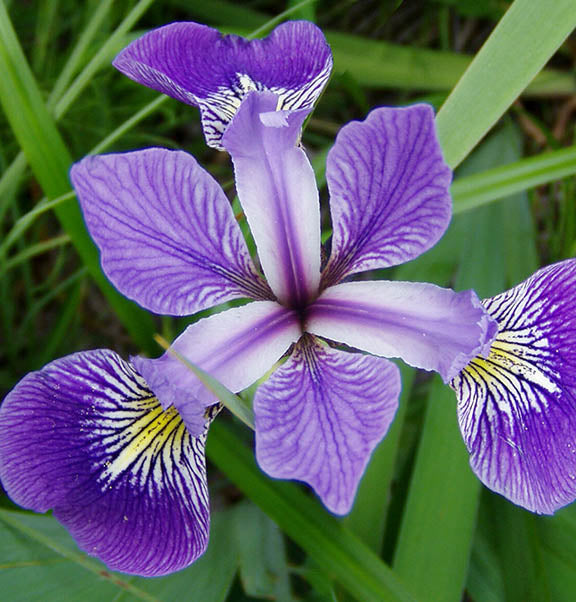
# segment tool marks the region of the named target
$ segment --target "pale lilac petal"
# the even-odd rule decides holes
[[[470,360],[478,355],[487,353],[496,331],[495,323],[490,319],[473,291],[456,292],[430,284],[404,282],[366,281],[345,283],[328,288],[308,310],[305,326],[307,331],[384,357],[399,357],[412,366],[439,372],[446,382],[452,379]]]
[[[176,339],[171,348],[189,361],[201,368],[234,392],[244,389],[264,375],[301,335],[301,327],[298,314],[274,302],[262,301],[231,309],[201,320],[191,325]],[[197,429],[188,420],[188,416],[198,416],[205,406],[215,402],[216,397],[208,391],[191,371],[168,351],[159,359],[150,359],[139,357],[131,359],[135,366],[144,377],[165,408],[173,403],[187,420],[188,429],[193,435]]]
[[[298,147],[301,127],[308,111],[276,111],[276,98],[271,93],[251,93],[244,101],[223,137],[223,145],[231,154],[234,164],[237,192],[256,243],[261,264],[269,284],[280,301],[293,306],[302,306],[317,294],[320,277],[320,211],[317,188],[312,168],[303,150]]]
[[[451,383],[458,396],[458,412],[460,427],[470,454],[471,466],[482,481],[490,488],[531,511],[548,514],[576,500],[576,260],[568,260],[540,270],[520,285],[483,303],[500,327],[488,358],[477,358]]]
[[[331,256],[324,275],[326,285],[334,284],[346,276],[353,273],[400,264],[413,259],[433,246],[445,232],[450,220],[452,203],[449,191],[452,173],[444,161],[435,133],[433,109],[427,105],[416,105],[404,108],[380,108],[373,110],[363,122],[353,121],[341,129],[327,159],[326,177],[329,189],[333,231]]]
[[[280,24],[266,39],[249,41],[236,35],[224,36],[214,29],[192,22],[173,23],[150,32],[132,43],[118,55],[113,65],[133,80],[162,92],[183,102],[200,107],[203,127],[207,143],[211,146],[219,148],[222,135],[246,93],[252,90],[269,90],[278,95],[281,109],[311,108],[321,93],[330,75],[332,64],[330,49],[320,29],[306,20]]]
[[[365,467],[374,448],[385,435],[395,415],[401,386],[398,368],[390,361],[377,357],[348,353],[330,348],[313,337],[307,336],[302,339],[289,359],[257,390],[254,400],[257,460],[263,470],[273,477],[305,481],[314,489],[328,509],[337,514],[345,514],[350,510]]]
[[[18,504],[38,512],[53,509],[55,517],[68,529],[82,549],[104,561],[110,569],[147,576],[161,575],[185,568],[205,551],[209,530],[209,505],[205,470],[204,447],[207,425],[199,437],[191,437],[175,409],[164,412],[144,381],[127,362],[111,351],[98,350],[78,353],[55,361],[25,377],[6,398],[0,410],[0,479],[9,496]]]
[[[271,298],[271,293],[256,271],[228,200],[216,181],[197,164],[193,157],[183,152],[163,149],[149,149],[134,152],[87,157],[73,166],[70,176],[79,198],[89,231],[100,249],[103,270],[121,292],[147,309],[161,314],[186,315],[237,298]]]

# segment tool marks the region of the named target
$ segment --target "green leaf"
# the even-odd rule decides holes
[[[2,550],[2,560],[0,564],[0,584],[3,599],[26,602],[54,600],[64,600],[88,602],[141,600],[158,602],[165,600],[188,600],[192,583],[196,600],[225,601],[236,573],[237,555],[234,546],[230,546],[229,534],[233,524],[232,512],[212,512],[210,543],[206,553],[189,568],[170,576],[152,579],[141,578],[110,572],[101,562],[84,554],[78,550],[74,541],[63,527],[50,516],[0,510],[0,546]]]
[[[412,476],[409,496],[405,508],[393,565],[395,569],[405,582],[409,583],[419,600],[434,602],[440,600],[444,602],[457,601],[461,598],[468,566],[468,552],[474,531],[480,484],[469,468],[468,456],[458,430],[453,392],[436,377],[431,387],[424,427]]]
[[[82,600],[87,602],[111,599],[120,592],[126,590],[132,595],[133,599],[151,601],[155,598],[129,582],[127,577],[110,573],[103,564],[86,556],[77,550],[74,543],[64,528],[50,517],[4,510],[0,510],[0,537],[2,552],[0,583],[2,587],[2,596],[11,601],[21,600],[23,602],[54,600],[61,600],[64,591],[70,600]]]
[[[576,9],[573,0],[555,0],[549,3],[538,0],[515,0],[477,55],[448,98],[437,115],[438,133],[446,160],[451,167],[457,166],[530,83],[563,42],[576,25]]]
[[[0,83],[0,100],[14,133],[20,144],[37,179],[48,197],[55,198],[68,192],[70,188],[67,175],[72,159],[50,115],[20,46],[4,4],[0,2]],[[137,344],[144,349],[151,349],[153,325],[150,315],[135,304],[120,295],[108,281],[100,269],[98,253],[85,228],[79,207],[74,203],[69,202],[56,205],[55,212],[64,228],[69,235],[84,263]]]
[[[239,575],[245,592],[248,596],[278,600],[289,602],[294,599],[291,593],[289,571],[283,537],[276,524],[254,504],[248,502],[244,502],[234,507],[234,527],[233,532],[239,554]]]
[[[451,190],[454,202],[453,213],[456,215],[514,194],[520,192],[576,174],[576,145],[571,147],[541,154],[464,177],[459,177],[453,184]]]
[[[391,570],[370,550],[332,517],[315,501],[307,497],[292,483],[271,480],[262,473],[256,465],[253,455],[223,423],[217,421],[212,424],[207,447],[208,456],[230,479],[270,516],[286,534],[303,548],[320,568],[335,579],[357,599],[366,602],[381,602],[407,600],[413,599]]]

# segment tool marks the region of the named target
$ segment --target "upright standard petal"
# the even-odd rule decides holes
[[[427,105],[415,105],[404,108],[380,108],[373,110],[363,122],[352,122],[341,129],[327,159],[326,176],[329,190],[333,231],[331,256],[324,274],[324,282],[327,287],[353,273],[400,264],[413,259],[433,246],[443,234],[449,224],[452,204],[449,192],[451,173],[444,161],[435,133],[433,109]]]
[[[126,153],[87,157],[73,166],[70,176],[80,201],[88,229],[100,249],[103,270],[121,292],[147,309],[161,314],[188,315],[229,300],[244,297],[259,299],[271,298],[272,294],[255,269],[228,200],[216,181],[197,164],[194,158],[183,152],[156,148]]]
[[[274,302],[262,301],[231,309],[201,320],[191,325],[176,339],[171,348],[186,359],[209,373],[232,391],[239,391],[247,387],[263,376],[301,335],[300,321],[296,312],[285,308]],[[193,435],[202,429],[201,417],[206,406],[216,401],[215,396],[207,390],[192,372],[168,351],[157,360],[138,357],[131,359],[138,371],[142,374],[165,408],[174,404],[186,421],[188,428]]]
[[[320,211],[318,193],[312,168],[303,150],[298,147],[302,123],[308,111],[276,111],[277,99],[273,93],[251,93],[243,103],[223,137],[223,145],[232,156],[235,172],[237,192],[255,240],[263,270],[272,289],[281,303],[302,307],[317,294],[320,277]]]
[[[452,383],[458,398],[458,412],[460,427],[470,454],[471,466],[482,481],[490,488],[531,511],[548,514],[576,500],[576,260],[568,260],[540,270],[520,285],[484,302],[486,309],[499,324],[499,331],[488,358],[475,358]]]
[[[191,437],[174,408],[164,412],[144,381],[131,366],[110,350],[98,350],[78,353],[55,361],[25,377],[6,398],[0,410],[0,479],[9,496],[21,506],[40,512],[53,508],[55,517],[69,530],[81,548],[105,562],[110,569],[146,576],[162,575],[184,568],[205,551],[209,530],[209,506],[205,470],[204,447],[206,430],[198,437]]]
[[[456,292],[429,284],[405,282],[367,281],[344,283],[328,288],[308,310],[305,325],[306,331],[385,357],[399,357],[412,366],[438,372],[447,383],[473,358],[480,354],[487,354],[496,332],[495,322],[489,317],[473,291]]]
[[[312,486],[329,510],[337,514],[346,514],[351,508],[360,479],[373,449],[385,435],[396,412],[401,385],[399,371],[393,363],[381,358],[343,352],[326,346],[308,335],[301,339],[292,355],[258,390],[254,399],[256,430],[256,455],[261,468],[273,477],[302,480]]]
[[[224,36],[214,29],[192,22],[173,23],[150,32],[132,43],[118,55],[113,65],[133,80],[187,103],[200,107],[203,128],[207,143],[219,149],[222,135],[247,92],[254,90],[270,90],[279,97],[281,109],[311,108],[323,89],[330,75],[332,64],[330,49],[320,29],[310,22],[294,21],[279,25],[266,39],[250,41],[235,35]]]

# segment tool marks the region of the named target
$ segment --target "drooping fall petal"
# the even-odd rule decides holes
[[[254,401],[257,459],[263,470],[273,477],[302,480],[312,486],[329,510],[338,514],[346,514],[352,506],[359,481],[373,449],[386,433],[396,412],[400,387],[399,371],[393,363],[377,357],[348,353],[327,347],[310,336],[305,336],[298,344],[292,355],[257,391]]]
[[[549,514],[576,499],[576,260],[568,260],[542,269],[513,289],[484,301],[485,308],[498,323],[499,331],[487,358],[476,358],[451,382],[458,398],[458,413],[461,432],[470,453],[471,467],[487,486],[515,503],[535,512]]]
[[[183,568],[193,562],[206,549],[209,529],[209,508],[205,469],[204,448],[207,425],[198,437],[191,437],[174,408],[164,411],[140,375],[116,354],[106,349],[78,353],[54,361],[39,371],[28,374],[9,394],[0,409],[0,479],[9,496],[18,504],[38,512],[53,509],[55,517],[67,528],[83,550],[99,558],[114,570],[146,576],[163,575]]]

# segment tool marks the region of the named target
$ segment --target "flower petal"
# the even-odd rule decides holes
[[[470,460],[473,470],[486,485],[515,503],[535,512],[549,514],[576,499],[576,260],[569,260],[541,269],[517,287],[483,302],[486,308],[499,325],[499,331],[488,358],[475,358],[451,384],[457,393],[460,428],[471,456]]]
[[[209,373],[232,391],[239,391],[247,387],[263,376],[301,335],[301,327],[297,313],[287,309],[274,302],[262,301],[231,309],[201,320],[191,325],[176,339],[171,348],[188,360]],[[168,351],[158,359],[149,359],[140,357],[132,358],[135,367],[142,374],[165,408],[173,403],[186,420],[189,431],[193,434],[201,431],[202,423],[192,417],[202,416],[205,406],[215,402],[215,398],[186,366]]]
[[[385,357],[399,357],[412,366],[439,372],[446,382],[453,378],[471,359],[480,354],[487,353],[496,330],[495,324],[486,313],[473,291],[456,292],[429,284],[405,282],[367,281],[344,283],[328,288],[309,309],[306,322],[306,331]]]
[[[27,375],[6,398],[0,410],[0,478],[8,494],[18,504],[42,513],[53,507],[55,516],[71,533],[81,548],[104,561],[110,569],[147,576],[161,575],[185,568],[205,551],[209,528],[209,508],[205,469],[204,446],[207,426],[199,437],[191,438],[175,409],[164,412],[142,378],[116,354],[106,349],[73,354],[50,363],[41,370]]]
[[[234,163],[237,191],[257,246],[261,264],[270,286],[280,302],[303,307],[311,297],[316,296],[320,279],[320,211],[317,188],[312,168],[304,152],[298,145],[302,123],[308,111],[276,111],[277,98],[271,93],[251,93],[243,103],[223,137],[223,145],[230,153]]]
[[[451,173],[442,156],[435,132],[433,111],[430,106],[421,104],[403,108],[380,108],[373,110],[363,122],[351,122],[342,128],[328,156],[326,174],[329,189],[333,230],[332,253],[324,274],[324,284],[330,285],[353,273],[400,264],[413,259],[433,246],[446,230],[450,220],[452,203],[449,192]]]
[[[308,335],[301,340],[290,358],[257,390],[254,400],[256,431],[256,455],[261,468],[273,477],[302,480],[312,486],[329,510],[338,514],[346,514],[351,508],[360,479],[373,449],[386,433],[396,412],[401,385],[399,371],[393,363],[381,358],[349,353],[329,348]]]
[[[294,21],[279,25],[266,39],[250,41],[235,35],[224,36],[214,29],[192,22],[173,23],[150,32],[132,43],[120,53],[114,62],[114,66],[133,80],[187,103],[200,107],[203,127],[207,143],[219,149],[221,136],[247,92],[253,90],[271,90],[280,97],[280,109],[311,108],[320,94],[330,75],[332,64],[330,49],[320,29],[308,21]]]
[[[103,268],[108,277],[121,292],[152,312],[184,316],[238,297],[271,298],[269,289],[256,272],[229,202],[219,185],[186,153],[161,149],[147,149],[134,152],[87,157],[72,167],[70,175],[82,207],[88,228],[100,249]]]

